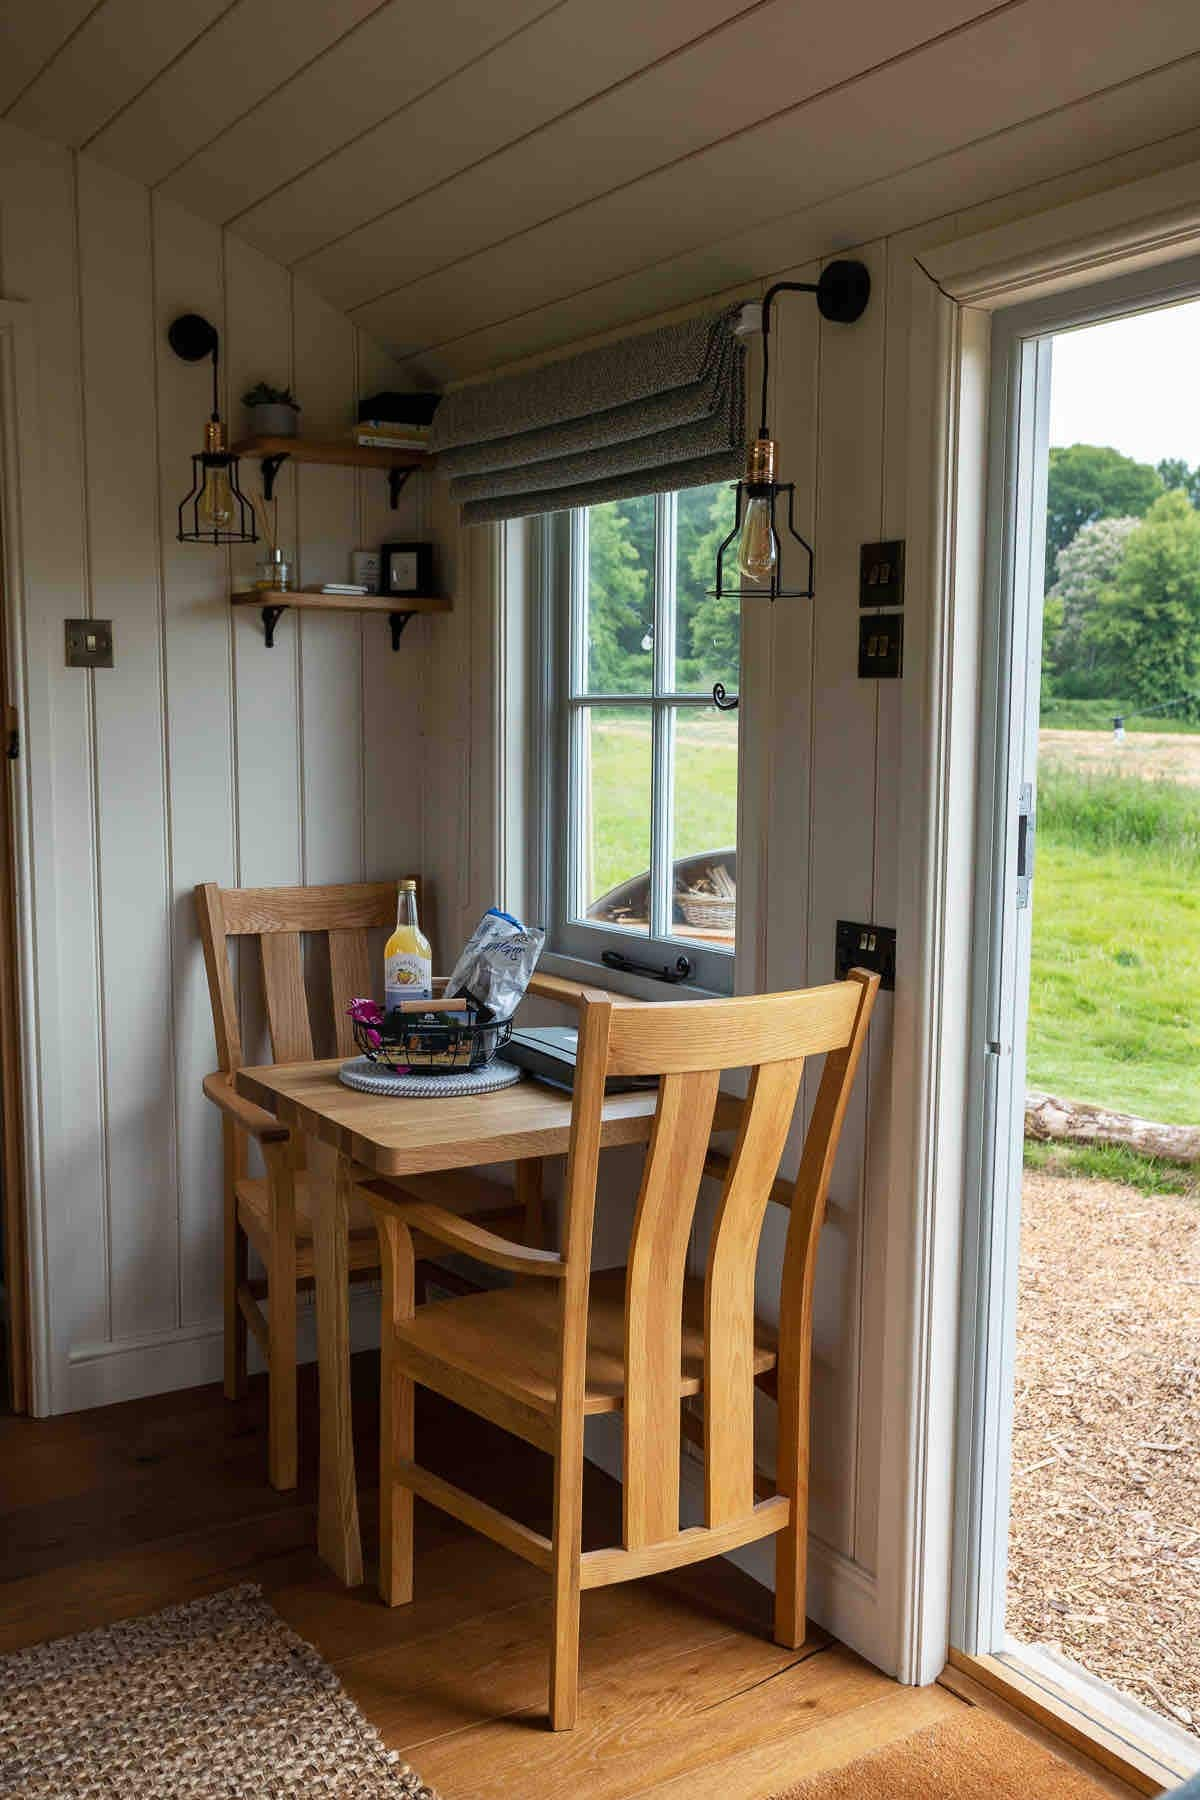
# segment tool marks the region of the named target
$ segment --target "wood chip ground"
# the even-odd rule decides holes
[[[1048,1644],[1172,1721],[1200,1735],[1200,1202],[1172,1196],[1150,1197],[1113,1183],[1027,1172],[1024,1181],[1007,1627],[1023,1643]]]

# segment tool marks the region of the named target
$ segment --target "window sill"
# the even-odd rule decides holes
[[[539,969],[547,973],[579,981],[629,997],[651,1002],[705,1000],[730,997],[692,982],[675,985],[613,969],[597,961],[544,951],[539,961]]]

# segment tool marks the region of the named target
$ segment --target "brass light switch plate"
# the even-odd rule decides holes
[[[862,545],[860,553],[860,607],[881,607],[902,606],[904,602],[905,540],[889,540]]]
[[[858,676],[864,679],[883,679],[898,678],[902,672],[903,634],[903,613],[859,615]]]
[[[66,665],[70,667],[93,668],[112,668],[114,661],[112,620],[83,618],[65,620]]]

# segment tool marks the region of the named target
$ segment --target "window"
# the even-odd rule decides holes
[[[733,524],[733,489],[723,484],[656,496],[643,496],[563,513],[548,521],[551,578],[546,584],[553,733],[548,750],[558,779],[546,783],[552,948],[596,960],[607,947],[658,967],[686,953],[700,986],[731,989],[735,923],[738,780],[738,714],[713,705],[714,682],[736,694],[739,664],[739,602],[711,596],[716,549]]]

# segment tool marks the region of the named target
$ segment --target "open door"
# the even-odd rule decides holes
[[[1186,1628],[1200,1552],[1194,1502],[1199,1371],[1169,1345],[1186,1306],[1200,1304],[1200,1170],[1169,1159],[1200,1131],[1200,920],[1193,907],[1200,862],[1200,434],[1184,383],[1169,378],[1178,347],[1200,355],[1200,268],[1182,264],[997,316],[993,350],[987,631],[980,719],[981,771],[972,1088],[964,1252],[952,1647],[962,1667],[1107,1747],[1121,1773],[1168,1787],[1200,1766],[1200,1632]],[[1055,1097],[1030,1115],[1054,1122],[1062,1142],[1026,1144],[1031,1088]],[[1080,1122],[1100,1143],[1071,1136]]]

